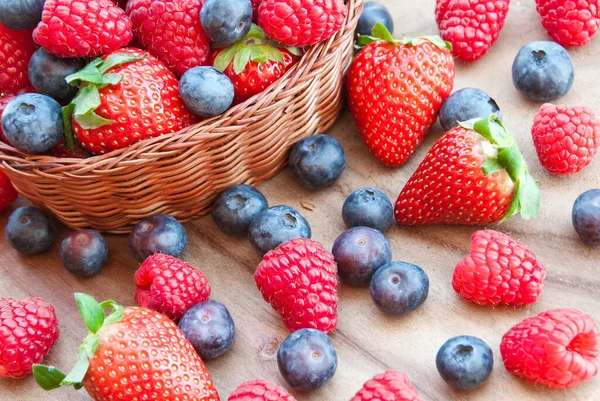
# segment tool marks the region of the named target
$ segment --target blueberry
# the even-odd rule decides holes
[[[8,241],[11,246],[18,251],[24,254],[34,254],[43,252],[47,250],[51,247],[55,240],[56,233],[55,228],[50,218],[39,209],[34,207],[20,207],[12,212],[8,220],[5,230],[5,234]]]
[[[93,230],[86,229],[74,232],[67,236],[62,242],[60,250],[60,256],[63,264],[67,270],[76,275],[86,277],[90,277],[96,275],[106,263],[108,256],[108,247],[104,238],[101,234]]]
[[[363,11],[359,18],[356,30],[356,33],[360,35],[371,35],[373,27],[378,23],[382,24],[387,28],[390,33],[393,33],[394,27],[393,19],[389,11],[384,5],[377,2],[366,2],[364,5]]]
[[[368,285],[374,273],[382,266],[391,261],[391,250],[389,242],[381,232],[373,228],[358,226],[350,229],[341,234],[334,242],[332,252],[338,267],[338,274],[343,282],[352,285]]]
[[[210,300],[193,306],[185,313],[179,322],[178,326],[203,360],[209,359],[213,359],[226,353],[233,345],[235,334],[235,326],[232,318],[227,308],[222,303]]]
[[[159,253],[179,257],[183,252],[187,244],[187,237],[185,229],[176,219],[170,216],[162,214],[156,214],[145,219],[134,226],[129,238],[129,248],[132,255],[138,262],[144,261],[148,256]]]
[[[211,39],[214,47],[222,47],[227,46],[236,42],[245,36],[250,31],[252,22],[252,4],[250,0],[206,0],[203,5],[200,14],[200,20],[205,33]]]
[[[477,388],[482,385],[492,372],[493,364],[493,354],[491,348],[485,342],[478,338],[470,336],[457,336],[446,341],[439,350],[436,357],[436,365],[439,373],[444,380],[452,387],[460,390],[472,390]]]
[[[28,74],[31,83],[38,92],[51,97],[60,102],[68,102],[74,97],[77,91],[77,87],[69,85],[65,78],[85,67],[85,60],[81,59],[76,59],[60,58],[48,53],[44,48],[39,48],[34,53],[29,64]]]
[[[41,21],[43,8],[45,0],[0,0],[0,23],[6,27],[13,30],[26,30],[34,28]]]
[[[290,207],[281,205],[269,208],[260,213],[250,225],[249,230],[249,238],[252,245],[263,255],[283,243],[295,238],[311,238],[311,229],[307,220],[294,209]]]
[[[472,88],[464,88],[453,93],[443,104],[440,111],[440,122],[444,130],[447,131],[454,127],[458,126],[458,123],[481,117],[487,117],[494,113],[501,121],[501,113],[498,105],[489,95],[480,89]]]
[[[343,205],[342,216],[345,223],[348,227],[365,226],[373,228],[383,232],[387,230],[394,220],[393,213],[393,207],[387,196],[382,192],[374,188],[369,187],[365,187],[355,191],[347,197]]]
[[[16,97],[7,105],[2,115],[2,128],[5,136],[12,145],[24,153],[35,154],[41,154],[53,148],[63,137],[64,133],[61,106],[53,99],[44,95],[28,93]]]
[[[290,387],[295,390],[305,392],[314,390],[322,386],[334,376],[337,368],[337,357],[336,352],[328,336],[322,332],[314,329],[301,329],[289,335],[283,343],[281,344],[277,354],[277,359],[280,372]]]
[[[314,136],[302,139],[295,144],[290,155],[289,162],[292,175],[300,184],[309,189],[314,190],[324,188],[330,185],[338,179],[342,174],[346,166],[346,161],[344,152],[338,141],[332,137],[324,134]]]
[[[370,288],[371,297],[380,310],[388,314],[395,315],[406,315],[412,312],[422,305],[427,298],[429,289],[429,280],[427,274],[419,267],[413,264],[404,262],[391,262],[378,269],[371,279]]]
[[[225,233],[229,235],[241,236],[247,235],[249,227],[252,222],[261,212],[268,208],[268,202],[261,192],[249,185],[235,185],[222,192],[213,205],[212,216],[217,226]]]
[[[583,241],[592,245],[600,245],[600,189],[591,189],[580,195],[576,200],[573,207],[572,216],[572,220],[575,230]]]
[[[228,110],[232,103],[234,98],[234,87],[230,79],[223,73],[213,67],[202,66],[192,68],[185,72],[179,83],[179,93],[186,107],[195,115],[201,117],[212,117],[223,113]]]
[[[570,89],[574,80],[574,68],[569,54],[565,48],[552,41],[536,41],[523,46],[516,56],[512,68],[513,83],[522,94],[533,101],[545,102],[557,99],[565,95]]]

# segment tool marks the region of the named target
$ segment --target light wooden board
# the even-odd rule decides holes
[[[572,228],[570,218],[573,201],[583,191],[600,185],[600,160],[576,177],[560,178],[546,174],[537,161],[529,133],[532,120],[539,106],[521,98],[511,83],[511,62],[521,46],[529,41],[547,38],[538,21],[533,1],[513,1],[506,25],[500,39],[489,54],[475,65],[457,64],[456,88],[472,86],[484,89],[496,99],[502,110],[506,124],[516,135],[534,176],[541,181],[544,203],[536,221],[526,222],[516,218],[496,228],[524,242],[548,265],[547,287],[537,305],[522,309],[477,307],[459,300],[450,286],[453,266],[468,253],[470,236],[477,227],[452,227],[392,228],[387,234],[393,248],[393,260],[417,263],[428,273],[431,283],[429,298],[422,308],[407,318],[391,318],[383,315],[374,307],[367,290],[340,285],[339,328],[331,336],[339,357],[338,372],[330,383],[317,392],[307,395],[295,394],[299,401],[346,401],[373,375],[392,368],[406,372],[419,390],[424,400],[533,401],[600,401],[600,377],[569,391],[547,389],[509,375],[502,366],[498,349],[502,335],[513,325],[526,317],[556,307],[576,307],[589,314],[600,324],[600,249],[582,246]],[[190,240],[183,258],[208,276],[213,288],[213,297],[229,307],[237,326],[237,337],[233,349],[226,355],[207,364],[223,400],[244,380],[263,378],[284,385],[274,358],[278,342],[285,338],[286,332],[278,317],[262,299],[251,276],[260,259],[245,240],[232,239],[219,232],[210,218],[204,218],[186,226]],[[63,269],[58,258],[58,244],[47,254],[29,257],[20,256],[7,245],[2,232],[9,212],[0,214],[0,295],[12,297],[41,296],[56,306],[62,335],[46,362],[67,369],[75,360],[77,347],[85,331],[77,313],[72,295],[76,291],[86,292],[100,299],[112,298],[126,305],[133,305],[133,274],[137,266],[128,253],[126,237],[109,237],[111,262],[99,276],[86,280],[74,278]],[[344,228],[340,213],[343,200],[352,190],[368,185],[382,189],[393,201],[428,149],[442,133],[437,125],[408,164],[397,170],[382,167],[368,152],[361,142],[351,118],[346,111],[330,133],[341,141],[347,155],[348,167],[342,178],[331,188],[315,193],[302,189],[285,172],[261,186],[271,205],[286,204],[299,209],[311,223],[314,238],[329,248]],[[495,352],[495,368],[487,384],[473,393],[451,391],[437,374],[434,361],[437,350],[448,337],[462,334],[476,335],[488,342]],[[600,63],[600,37],[587,47],[571,51],[576,68],[576,82],[562,103],[587,105],[600,114],[597,67]],[[384,0],[395,16],[396,31],[414,35],[435,33],[434,1]],[[90,399],[85,392],[65,389],[46,394],[30,378],[18,381],[0,380],[0,399],[26,401],[52,400],[65,401]],[[302,209],[301,200],[315,204],[314,212]]]

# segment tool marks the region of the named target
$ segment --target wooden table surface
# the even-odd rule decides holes
[[[514,56],[522,45],[529,41],[547,38],[536,15],[533,0],[513,2],[503,33],[491,52],[475,65],[457,64],[456,88],[475,86],[487,91],[500,105],[506,126],[514,132],[529,164],[531,173],[540,180],[543,196],[542,207],[538,218],[530,223],[516,218],[495,227],[528,245],[548,267],[545,291],[537,304],[522,309],[478,307],[460,300],[450,287],[454,265],[468,253],[470,235],[479,228],[446,226],[411,228],[394,227],[386,233],[393,248],[393,260],[417,263],[428,273],[431,284],[429,298],[417,312],[405,318],[385,317],[372,303],[368,290],[340,285],[339,327],[331,336],[339,357],[338,369],[334,378],[319,391],[306,395],[294,394],[299,401],[346,401],[372,376],[390,368],[401,370],[409,375],[424,400],[532,401],[600,401],[600,376],[572,390],[553,390],[532,384],[508,374],[502,365],[498,349],[502,335],[513,325],[525,318],[551,308],[576,307],[590,315],[600,324],[600,249],[582,245],[571,227],[571,207],[576,197],[585,190],[600,186],[600,160],[575,177],[561,178],[546,174],[537,161],[529,132],[532,120],[539,106],[521,98],[511,83],[511,67]],[[243,381],[261,378],[283,385],[275,358],[278,344],[287,334],[278,316],[262,299],[251,276],[260,259],[247,241],[230,238],[221,233],[209,217],[186,225],[190,243],[182,258],[205,273],[213,286],[213,298],[228,306],[237,326],[236,343],[228,354],[207,364],[223,400]],[[91,279],[76,279],[62,267],[58,257],[59,242],[46,254],[28,257],[20,255],[7,245],[3,232],[9,211],[0,213],[0,295],[18,298],[37,295],[56,306],[62,335],[45,362],[67,369],[75,362],[77,345],[86,333],[76,310],[72,292],[86,292],[100,299],[112,298],[125,305],[133,305],[133,274],[138,266],[129,255],[126,236],[109,236],[110,262],[101,274]],[[385,168],[374,159],[363,145],[349,114],[345,112],[330,133],[340,141],[347,155],[348,166],[342,178],[331,188],[315,193],[302,189],[285,172],[260,186],[271,205],[286,204],[298,209],[312,224],[313,238],[330,249],[335,238],[345,229],[341,216],[341,206],[346,196],[355,189],[368,185],[380,188],[394,201],[403,185],[442,131],[436,126],[408,164],[396,170]],[[442,380],[435,369],[435,356],[439,347],[450,337],[463,334],[474,335],[489,343],[495,353],[495,368],[486,385],[470,393],[452,391]],[[597,69],[600,64],[600,37],[589,46],[571,51],[576,70],[575,84],[562,103],[585,105],[600,113]],[[402,32],[413,35],[435,33],[434,1],[384,0],[394,15],[397,34]],[[52,400],[63,401],[90,400],[86,392],[63,389],[45,394],[31,378],[18,381],[0,380],[0,399],[25,401]],[[312,212],[301,207],[302,201],[314,204]]]

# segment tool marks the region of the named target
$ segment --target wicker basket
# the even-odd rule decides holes
[[[303,137],[327,130],[339,115],[342,104],[342,81],[353,55],[353,35],[364,0],[349,0],[347,21],[344,28],[329,40],[311,48],[286,75],[262,93],[235,107],[222,115],[187,128],[180,132],[142,141],[124,149],[86,159],[68,159],[45,156],[29,156],[0,141],[0,168],[7,174],[19,193],[37,205],[50,211],[62,222],[72,228],[91,227],[102,232],[125,233],[139,220],[155,213],[169,214],[184,222],[207,214],[216,195],[231,184],[256,184],[275,175],[284,165],[290,146]]]

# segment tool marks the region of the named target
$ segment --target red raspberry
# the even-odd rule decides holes
[[[204,33],[199,17],[203,2],[202,0],[129,0],[127,12],[132,21],[135,38],[150,52],[158,58],[179,77],[192,67],[207,65],[210,52],[210,42]]]
[[[0,377],[11,378],[22,378],[31,373],[33,364],[41,363],[44,357],[49,353],[59,336],[59,329],[54,307],[39,298],[28,298],[18,301],[14,299],[0,297],[0,357]]]
[[[565,308],[546,311],[536,316],[528,318],[513,327],[503,336],[500,348],[502,359],[507,370],[532,382],[556,388],[572,388],[582,382],[590,379],[598,373],[599,365],[597,358],[599,354],[600,338],[598,328],[591,317],[573,308]]]
[[[164,314],[173,320],[178,321],[188,309],[197,304],[208,300],[211,290],[208,280],[197,270],[188,264],[172,256],[161,254],[155,254],[147,258],[133,276],[136,287],[134,298],[138,305],[150,308]]]
[[[496,42],[503,27],[509,8],[510,0],[437,0],[435,14],[441,37],[452,44],[454,56],[467,61],[476,61],[488,52],[492,45]]]
[[[35,50],[35,45],[32,39],[32,30],[18,31],[11,30],[0,24],[0,104],[2,101],[2,93],[15,93],[29,84],[28,71],[29,62]]]
[[[51,53],[59,57],[94,57],[111,52],[128,44],[133,37],[131,20],[127,16],[124,11],[109,0],[45,0],[42,16],[42,20],[34,31],[33,36],[35,42]]]
[[[297,238],[284,243],[266,254],[256,270],[255,275],[255,281],[265,301],[269,303],[282,317],[286,326],[291,332],[304,328],[313,328],[327,333],[337,327],[337,267],[333,255],[324,248],[320,243],[304,238]]]
[[[541,164],[551,173],[562,174],[572,174],[580,171],[591,163],[600,145],[600,121],[590,109],[581,106],[571,107],[560,105],[544,104],[534,119],[532,130],[533,141]]]
[[[600,8],[597,0],[536,0],[537,10],[541,17],[542,24],[551,38],[556,42],[565,47],[582,46],[587,45],[596,32],[598,28],[600,16]]]
[[[344,24],[347,13],[347,8],[343,0],[263,0],[259,8],[258,22],[260,26],[270,38],[287,46],[303,46],[316,44],[332,37]]]
[[[399,371],[389,370],[381,374],[377,375],[363,385],[363,388],[349,401],[421,401],[417,391],[412,385],[408,377]]]
[[[6,209],[11,203],[17,199],[18,194],[13,186],[11,182],[5,174],[4,172],[0,171],[0,211]]]
[[[295,398],[291,395],[283,388],[264,380],[257,380],[244,383],[237,387],[231,395],[229,396],[228,401],[296,401]]]

